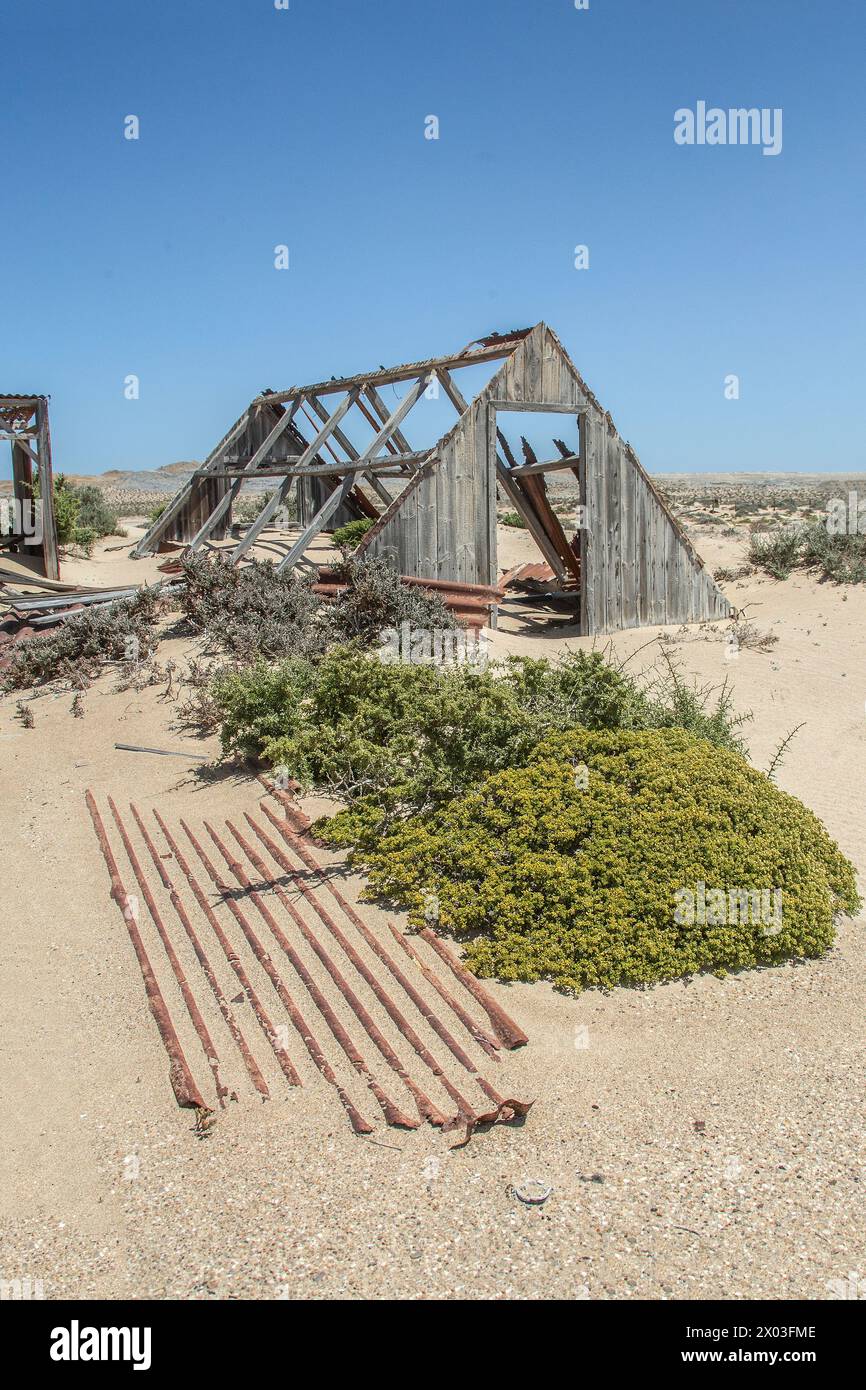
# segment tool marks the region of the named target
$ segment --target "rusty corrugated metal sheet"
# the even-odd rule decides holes
[[[504,598],[504,588],[500,585],[495,587],[401,575],[400,579],[403,584],[419,587],[439,597],[455,618],[465,626],[478,629],[489,623],[492,611]],[[318,582],[313,585],[313,591],[329,601],[335,601],[349,586],[339,577],[339,572],[330,567],[321,567],[318,572]]]

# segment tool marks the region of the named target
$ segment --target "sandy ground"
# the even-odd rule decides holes
[[[865,1281],[863,1067],[866,1051],[864,922],[843,922],[835,949],[821,962],[567,999],[546,986],[490,986],[530,1035],[530,1046],[506,1059],[514,1093],[538,1098],[525,1126],[495,1128],[461,1149],[429,1127],[410,1133],[378,1129],[373,1141],[354,1137],[330,1089],[321,1084],[228,1108],[209,1140],[200,1141],[170,1092],[163,1052],[84,804],[84,789],[162,808],[170,819],[226,815],[258,792],[252,778],[199,779],[196,762],[115,751],[117,741],[210,752],[216,747],[171,726],[176,713],[157,688],[116,693],[108,675],[86,694],[84,718],[70,716],[71,694],[35,700],[33,730],[14,719],[14,700],[0,703],[0,824],[4,845],[0,1230],[0,1277],[42,1279],[46,1298],[831,1298],[835,1280]],[[732,681],[738,708],[755,712],[748,734],[754,761],[765,768],[786,732],[803,722],[777,780],[815,809],[864,876],[860,770],[866,753],[866,593],[795,576],[783,583],[752,576],[725,587],[758,628],[780,638],[768,653],[745,649],[730,661],[719,629],[645,630],[616,637],[613,647],[642,666],[658,659],[657,637],[703,682]],[[588,640],[506,612],[494,640],[496,650],[545,653]],[[63,577],[94,583],[152,579],[156,564],[99,549],[93,559],[64,564]],[[741,562],[739,543],[708,529],[696,541],[712,568]],[[527,536],[502,529],[501,565],[537,558]],[[523,1206],[511,1189],[528,1177],[553,1187],[543,1206]],[[174,638],[160,647],[160,662],[189,649]]]

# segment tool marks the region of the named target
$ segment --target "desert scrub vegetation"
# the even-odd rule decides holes
[[[525,529],[525,522],[521,515],[515,511],[508,511],[501,516],[499,520],[501,525],[508,527]]]
[[[541,741],[522,766],[490,773],[475,789],[426,816],[415,816],[394,826],[366,849],[370,891],[410,910],[410,921],[422,925],[432,897],[438,903],[437,925],[467,942],[467,963],[476,974],[510,980],[549,980],[564,990],[646,984],[709,970],[719,972],[821,955],[833,942],[835,917],[859,909],[854,870],[809,809],[779,789],[736,752],[675,728],[645,731],[573,729]],[[781,893],[778,921],[727,906],[731,892]],[[703,885],[726,895],[713,899],[705,920],[681,920],[680,892]]]
[[[578,725],[590,729],[658,729],[679,726],[726,748],[742,748],[740,728],[745,719],[733,712],[728,686],[696,688],[683,680],[670,658],[641,685],[597,651],[570,653],[558,661],[512,657],[497,666],[391,664],[352,647],[334,647],[315,662],[301,659],[221,673],[210,690],[218,716],[224,753],[278,766],[305,787],[316,787],[348,802],[347,808],[319,826],[319,832],[333,843],[363,850],[396,820],[435,810],[476,785],[490,772],[524,765],[539,741],[554,731]]]
[[[787,579],[794,568],[818,569],[822,576],[836,583],[866,583],[866,535],[855,532],[834,533],[827,529],[826,520],[815,520],[804,525],[784,527],[767,534],[754,532],[751,537],[748,557],[752,564],[763,569],[777,579]]]
[[[419,586],[401,584],[396,571],[386,560],[375,557],[356,558],[349,556],[340,568],[348,587],[335,603],[324,610],[323,619],[327,643],[331,645],[350,643],[372,645],[387,628],[399,628],[402,623],[408,623],[411,628],[428,632],[437,629],[441,631],[456,630],[458,625],[451,612],[435,593],[427,593]]]
[[[82,610],[66,620],[48,633],[23,639],[12,646],[8,666],[0,675],[0,689],[7,691],[27,688],[59,680],[68,680],[79,687],[87,685],[107,663],[122,661],[142,662],[152,655],[157,645],[156,625],[161,605],[157,590],[143,587],[134,597]]]
[[[294,574],[280,574],[269,560],[254,560],[242,567],[198,554],[184,556],[181,562],[182,591],[180,597],[181,612],[193,631],[202,634],[210,648],[226,653],[239,664],[283,657],[290,653],[311,655],[324,649],[324,639],[315,622],[321,600],[313,593],[311,580]]]
[[[93,485],[74,486],[60,473],[54,480],[53,497],[58,540],[59,544],[72,546],[89,553],[96,540],[111,534],[122,534],[118,530],[118,514],[107,502],[100,488]]]
[[[356,549],[362,539],[375,523],[373,519],[367,518],[361,518],[349,522],[342,526],[335,529],[332,534],[332,541],[335,547],[344,551],[350,552]]]
[[[382,559],[347,559],[340,571],[347,587],[334,604],[326,604],[313,590],[313,579],[293,573],[281,574],[269,560],[253,561],[241,567],[195,553],[182,559],[181,613],[194,631],[203,635],[210,649],[228,654],[235,665],[244,666],[293,656],[316,660],[331,646],[344,643],[373,644],[384,630],[406,622],[418,629],[454,629],[455,619],[439,598],[413,586],[402,585],[395,570]]]

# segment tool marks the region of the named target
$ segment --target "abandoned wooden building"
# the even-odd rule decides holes
[[[0,441],[11,444],[12,462],[12,498],[5,500],[3,524],[0,528],[0,550],[13,550],[24,556],[36,559],[44,577],[55,581],[59,579],[59,563],[53,501],[53,484],[48,399],[45,395],[0,395]]]
[[[228,538],[232,508],[245,482],[273,478],[276,487],[242,537],[223,553],[236,563],[249,553],[264,529],[280,517],[296,484],[296,526],[278,568],[310,567],[310,548],[320,535],[350,519],[366,517],[373,521],[355,553],[386,557],[401,575],[433,582],[496,587],[501,578],[497,552],[497,497],[516,510],[553,574],[559,594],[571,597],[583,633],[601,633],[643,625],[681,623],[729,617],[732,609],[635,455],[579,374],[554,332],[543,322],[534,327],[477,340],[455,354],[262,394],[250,404],[131,552],[137,557],[156,552],[165,541],[181,542],[190,552]],[[571,418],[578,442],[575,450],[554,437],[555,457],[540,460],[527,445],[521,463],[506,436],[507,412],[542,412]],[[441,392],[458,415],[451,429],[430,445],[414,449],[403,432],[404,421],[423,398]],[[578,495],[580,523],[570,539],[551,504],[546,481],[551,474],[572,474]],[[489,362],[493,376],[470,401],[459,388],[459,373]],[[403,393],[389,410],[379,389],[403,384]]]

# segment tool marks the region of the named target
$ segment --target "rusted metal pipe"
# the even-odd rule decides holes
[[[404,934],[389,920],[388,925],[397,942],[444,1001],[452,1010],[476,1042],[489,1056],[498,1061],[497,1051],[500,1047],[500,1042],[471,1017],[463,1007],[445,987],[434,972],[430,969]]]
[[[264,776],[258,773],[258,779],[267,792],[280,801],[293,828],[300,834],[307,834],[311,824],[310,818],[299,808],[291,796],[273,783],[267,781]]]
[[[226,905],[235,917],[256,957],[267,975],[316,1067],[337,1092],[356,1133],[372,1133],[373,1127],[359,1112],[337,1078],[264,947],[245,916],[232,896],[232,890],[219,876],[213,864],[184,820],[181,825]],[[205,821],[205,828],[229,864],[230,859],[209,824]]]
[[[249,1001],[255,1017],[272,1048],[282,1071],[290,1085],[299,1087],[302,1083],[285,1047],[279,1042],[273,1023],[268,1015],[200,885],[191,870],[176,841],[158,811],[154,810],[154,815],[166,840],[200,907],[209,922],[226,957]]]
[[[246,891],[302,981],[337,1042],[357,1072],[365,1078],[368,1086],[381,1108],[389,1125],[415,1130],[419,1121],[410,1118],[394,1104],[378,1084],[364,1059],[313,977],[255,888],[239,861],[229,858],[220,840],[211,831],[212,837],[241,885]],[[275,883],[263,860],[230,821],[226,821],[227,827],[267,886],[273,890],[295,921],[302,921],[279,884]]]
[[[409,1074],[371,1016],[310,928],[279,887],[274,883],[274,889],[297,924],[309,946],[316,954],[373,1042],[390,1067],[395,1071],[412,1095],[421,1117],[433,1124],[445,1124],[445,1119]],[[289,874],[294,876],[294,870],[281,850],[251,816],[245,812],[245,819],[277,864]],[[233,832],[240,841],[237,831],[232,827]],[[251,862],[255,863],[248,848]]]
[[[111,886],[110,894],[120,909],[141,970],[149,1006],[170,1061],[169,1078],[179,1106],[210,1112],[200,1093],[188,1065],[145,949],[130,900],[120,876],[117,864],[92,792],[88,788],[85,799],[109,874]]]
[[[121,817],[113,800],[109,795],[108,804],[140,890],[144,898],[169,962],[195,1030],[201,1043],[215,1082],[217,1097],[221,1108],[225,1107],[225,1098],[228,1093],[219,1076],[219,1061],[214,1044],[186,978],[185,972],[177,955]]]
[[[475,1078],[486,1092],[486,1087],[481,1082],[474,1064],[470,1058],[439,1021],[422,997],[380,944],[378,940],[343,896],[328,880],[321,867],[294,833],[287,828],[263,801],[262,808],[291,848],[305,864],[315,872],[319,880],[327,887],[351,922],[355,925],[370,948],[386,966],[424,1018],[452,1053]],[[452,1097],[462,1108],[461,1113],[468,1116],[474,1114],[457,1092]],[[441,1069],[435,1071],[445,1087],[452,1093]],[[425,1047],[424,1062],[431,1056]]]
[[[240,1052],[252,1084],[265,1100],[270,1096],[269,1088],[241,1032],[219,984],[208,957],[190,920],[183,903],[157,850],[142,818],[135,805],[130,802],[130,809],[154,864],[190,942],[231,1035]]]
[[[449,1080],[436,1060],[335,921],[323,906],[295,868],[285,861],[286,868],[328,929],[334,936],[352,963],[368,984],[387,1013],[422,1061],[431,1071],[458,1107],[458,1114],[465,1118],[474,1117],[474,1113],[470,1104]],[[271,821],[291,846],[291,842],[282,824],[265,801],[260,804]],[[436,1119],[431,1119],[431,1123],[445,1123],[443,1116]]]
[[[450,968],[455,976],[473,995],[487,1014],[496,1033],[506,1048],[512,1049],[528,1044],[528,1037],[492,997],[452,954],[430,928],[424,927],[419,934],[429,943]]]
[[[278,819],[275,822],[289,845],[317,875],[339,903],[343,910],[364,937],[371,950],[375,953],[401,986],[425,1019],[456,1059],[473,1075],[477,1075],[477,1069],[473,1061],[440,1021],[420,994],[357,913],[328,879],[323,870],[306,847],[302,845],[298,837],[279,825]]]

